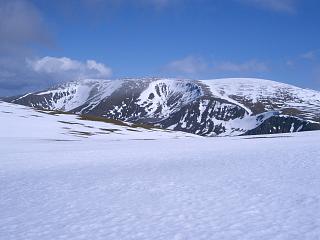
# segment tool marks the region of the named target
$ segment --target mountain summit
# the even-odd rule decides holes
[[[241,78],[202,80],[169,79],[161,78],[142,78],[140,79],[105,80],[88,79],[70,82],[43,91],[25,94],[26,95],[4,99],[5,101],[33,107],[45,110],[56,110],[70,112],[83,115],[91,115],[115,119],[129,122],[150,124],[158,127],[192,133],[204,136],[226,136],[279,133],[316,130],[320,130],[320,92],[301,88],[290,85],[268,80]]]

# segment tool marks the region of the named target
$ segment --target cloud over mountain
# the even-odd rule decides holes
[[[60,58],[47,56],[42,58],[33,60],[27,59],[28,64],[32,70],[38,73],[50,75],[53,77],[58,77],[62,80],[72,79],[95,78],[106,78],[111,76],[112,72],[111,68],[108,67],[101,63],[99,63],[94,60],[89,60],[82,62],[65,57]]]

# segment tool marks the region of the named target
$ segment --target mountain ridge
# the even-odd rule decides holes
[[[116,80],[88,79],[70,82],[42,91],[27,94],[16,97],[4,99],[5,101],[47,110],[56,110],[103,117],[136,123],[150,124],[158,127],[192,133],[204,136],[227,136],[251,134],[262,134],[316,130],[320,130],[320,93],[314,90],[304,89],[287,84],[269,80],[248,78],[234,78],[203,80],[195,80],[164,78],[140,78],[138,79],[124,79]]]

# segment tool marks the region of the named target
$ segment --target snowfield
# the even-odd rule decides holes
[[[49,240],[66,239],[70,240],[127,239],[218,239],[255,239],[301,239],[316,240],[320,239],[320,131],[275,135],[206,138],[183,133],[133,127],[101,122],[80,120],[74,115],[42,113],[26,107],[0,102],[0,239],[9,240]]]

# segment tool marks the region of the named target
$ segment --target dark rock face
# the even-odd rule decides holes
[[[92,80],[86,80],[68,83],[42,92],[30,93],[23,96],[2,99],[6,101],[47,110],[55,110],[66,111],[79,114],[96,116],[125,121],[153,125],[159,127],[207,136],[216,136],[266,134],[316,130],[320,130],[320,123],[315,121],[320,118],[320,93],[310,90],[300,89],[289,85],[263,80],[256,80],[244,79],[232,81],[197,81],[173,79],[130,79],[114,81]]]
[[[218,135],[224,133],[226,129],[223,123],[233,119],[242,118],[246,116],[246,111],[242,108],[238,106],[228,102],[222,99],[218,99],[211,97],[204,96],[200,98],[183,107],[178,111],[174,113],[167,118],[159,122],[159,125],[164,128],[170,128],[170,126],[174,126],[172,129],[205,136],[208,135]]]
[[[273,116],[264,121],[263,123],[256,128],[248,131],[243,135],[251,135],[266,134],[287,133],[291,132],[308,131],[320,130],[320,124],[307,121],[304,121],[300,119],[295,117],[283,116]]]
[[[56,95],[50,94],[39,95],[31,94],[23,98],[13,100],[12,103],[29,106],[42,109],[51,109],[51,106],[49,101],[47,100],[52,100],[54,101],[61,98],[62,97],[64,97],[69,96],[65,93],[54,94]],[[61,110],[65,110],[63,109],[58,109]]]

